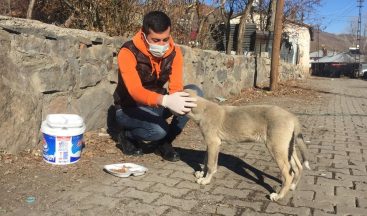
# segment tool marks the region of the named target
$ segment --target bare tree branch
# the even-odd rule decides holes
[[[217,7],[211,10],[203,16],[200,20],[198,30],[197,29],[198,38],[201,38],[202,34],[202,30],[205,23],[210,15],[220,8],[221,8],[224,3],[225,5],[226,0],[222,0],[221,4]],[[199,8],[198,6],[200,5],[197,5],[197,8]]]

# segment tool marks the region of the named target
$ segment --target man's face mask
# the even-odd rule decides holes
[[[169,44],[168,42],[164,45],[160,45],[149,43],[147,39],[145,34],[143,33],[145,40],[148,44],[149,45],[149,49],[148,49],[151,54],[156,57],[160,57],[159,58],[163,57],[166,52],[169,48]]]

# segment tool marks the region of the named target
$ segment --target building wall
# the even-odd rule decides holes
[[[305,25],[287,21],[284,26],[283,32],[286,32],[289,36],[289,41],[292,43],[293,47],[291,61],[294,64],[300,64],[302,69],[303,73],[309,73],[310,66],[310,56],[309,58],[311,38],[310,36],[309,29]],[[258,30],[259,28],[260,18],[259,14],[254,14],[253,20],[257,25]],[[231,24],[239,24],[240,16],[231,20]],[[249,20],[251,18],[247,18],[249,22],[253,22]],[[287,51],[282,50],[285,52]]]
[[[298,61],[304,73],[308,73],[310,66],[310,55],[309,57],[310,49],[310,42],[311,40],[309,30],[308,28],[303,26],[297,25],[291,23],[287,23],[285,26],[284,30],[288,33],[290,37],[290,41],[293,45],[293,46],[298,48],[298,51],[294,54],[298,53],[298,57],[296,56],[294,57],[298,58]]]

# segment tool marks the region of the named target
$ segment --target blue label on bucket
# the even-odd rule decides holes
[[[69,136],[53,136],[43,133],[44,144],[43,155],[44,160],[50,163],[61,164],[67,164],[75,162],[79,160],[81,155],[83,135]]]
[[[43,152],[43,156],[46,161],[53,163],[55,163],[56,159],[55,155],[56,149],[55,150],[56,144],[56,140],[55,136],[51,136],[47,134],[43,133],[43,139],[44,145]]]
[[[80,159],[81,152],[82,148],[82,145],[83,135],[79,135],[77,136],[73,136],[72,139],[71,153],[70,158],[70,162],[74,162]]]

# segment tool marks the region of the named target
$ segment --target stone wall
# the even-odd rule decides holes
[[[107,113],[113,103],[112,95],[117,81],[116,53],[126,39],[116,37],[110,37],[103,33],[61,28],[35,21],[0,16],[0,75],[0,133],[3,137],[0,141],[0,149],[14,153],[24,149],[32,149],[40,142],[40,124],[47,114],[54,113],[75,113],[83,117],[89,131],[107,126]],[[202,87],[208,98],[219,96],[224,97],[237,94],[243,89],[254,86],[254,77],[257,77],[257,83],[269,82],[270,59],[239,56],[232,56],[213,51],[194,49],[181,45],[184,55],[184,74],[185,84],[194,83]],[[298,66],[281,64],[281,76],[282,80],[303,77]]]

